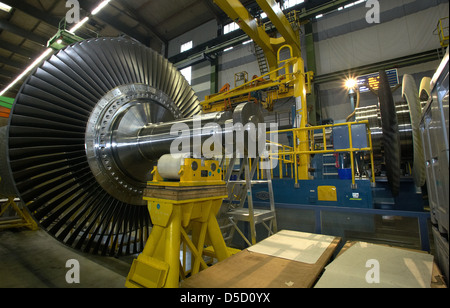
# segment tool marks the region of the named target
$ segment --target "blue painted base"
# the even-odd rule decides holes
[[[272,180],[275,203],[298,204],[303,204],[333,206],[338,206],[354,208],[373,208],[372,188],[369,181],[365,180],[360,180],[356,181],[357,186],[356,190],[351,188],[351,180],[338,180],[334,179],[310,180],[299,181],[299,187],[295,188],[293,179],[276,179]],[[318,201],[317,186],[335,186],[337,193],[337,201]],[[255,202],[261,201],[268,202],[268,190],[266,184],[259,184],[252,187]]]

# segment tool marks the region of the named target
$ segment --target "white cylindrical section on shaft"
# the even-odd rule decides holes
[[[157,168],[158,168],[158,172],[164,179],[169,180],[179,180],[180,176],[179,172],[183,164],[184,166],[184,160],[186,157],[186,155],[178,154],[173,155],[171,154],[167,154],[162,156],[158,161]]]

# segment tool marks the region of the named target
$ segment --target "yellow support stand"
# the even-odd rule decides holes
[[[0,220],[0,230],[6,229],[26,227],[33,231],[35,231],[39,229],[38,225],[31,216],[26,209],[21,209],[15,202],[13,197],[9,197],[5,203],[0,205],[0,219],[5,214],[7,210],[11,207],[17,215],[18,218],[10,217],[5,218]]]
[[[164,187],[161,182],[155,183],[150,182],[144,194],[144,200],[147,200],[149,211],[153,225],[152,230],[142,253],[134,260],[126,281],[125,287],[138,288],[179,288],[180,277],[182,280],[186,276],[187,268],[186,264],[181,264],[180,255],[181,246],[190,248],[192,259],[190,272],[192,276],[208,266],[203,259],[204,246],[212,246],[216,258],[221,261],[230,256],[217,221],[216,216],[221,206],[223,199],[227,197],[226,185],[223,181],[221,185],[214,184],[187,186],[182,184],[176,185],[172,182]],[[186,249],[182,252],[186,254]]]

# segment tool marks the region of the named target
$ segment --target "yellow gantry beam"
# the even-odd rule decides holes
[[[270,69],[271,70],[277,67],[277,54],[271,43],[271,39],[265,31],[264,27],[259,26],[256,19],[252,16],[239,0],[213,0],[230,18],[234,20],[247,35],[257,44],[262,48],[267,58]]]
[[[300,40],[298,34],[296,34],[287,18],[286,17],[275,0],[256,0],[261,9],[265,12],[272,23],[284,39],[283,44],[289,44],[293,49],[294,54],[292,56],[296,57],[300,57],[301,53]]]
[[[271,81],[275,84],[281,82],[278,80],[280,67],[284,67],[287,72],[289,66],[286,61],[280,60],[280,50],[288,47],[290,50],[290,58],[296,60],[289,64],[292,65],[292,74],[285,74],[293,86],[293,95],[296,101],[296,121],[299,128],[306,127],[308,119],[304,65],[304,61],[301,57],[300,39],[293,29],[288,20],[277,4],[274,0],[257,0],[258,5],[267,15],[273,24],[281,35],[281,37],[275,38],[271,38],[265,31],[265,26],[258,25],[258,21],[252,16],[239,0],[213,0],[230,18],[234,20],[247,35],[257,44],[262,48],[268,61]],[[307,154],[301,154],[296,159],[299,167],[295,169],[296,179],[306,180],[309,179],[309,172],[310,156]],[[309,143],[308,136],[306,131],[300,131],[294,143],[294,149],[303,153],[307,152]],[[202,103],[203,107],[226,96],[247,93],[248,89],[239,89],[239,91],[220,94]],[[267,88],[268,84],[260,86],[262,88]],[[256,87],[251,90],[255,91],[259,88]]]

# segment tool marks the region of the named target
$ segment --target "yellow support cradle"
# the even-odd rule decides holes
[[[221,181],[219,186],[216,181],[206,182],[201,185],[201,181],[190,186],[186,186],[183,182],[169,182],[165,187],[161,181],[149,182],[144,194],[144,199],[147,203],[153,226],[152,230],[142,253],[134,260],[126,281],[125,287],[136,288],[175,288],[179,287],[180,278],[184,279],[189,271],[193,275],[208,267],[203,258],[204,255],[209,255],[213,252],[214,257],[221,261],[229,257],[231,252],[226,246],[216,216],[222,204],[223,199],[227,197],[227,192],[225,182]],[[187,248],[191,254],[191,260],[190,267],[186,262]],[[180,250],[183,255],[183,263],[180,258]],[[203,250],[209,245],[207,253]]]

